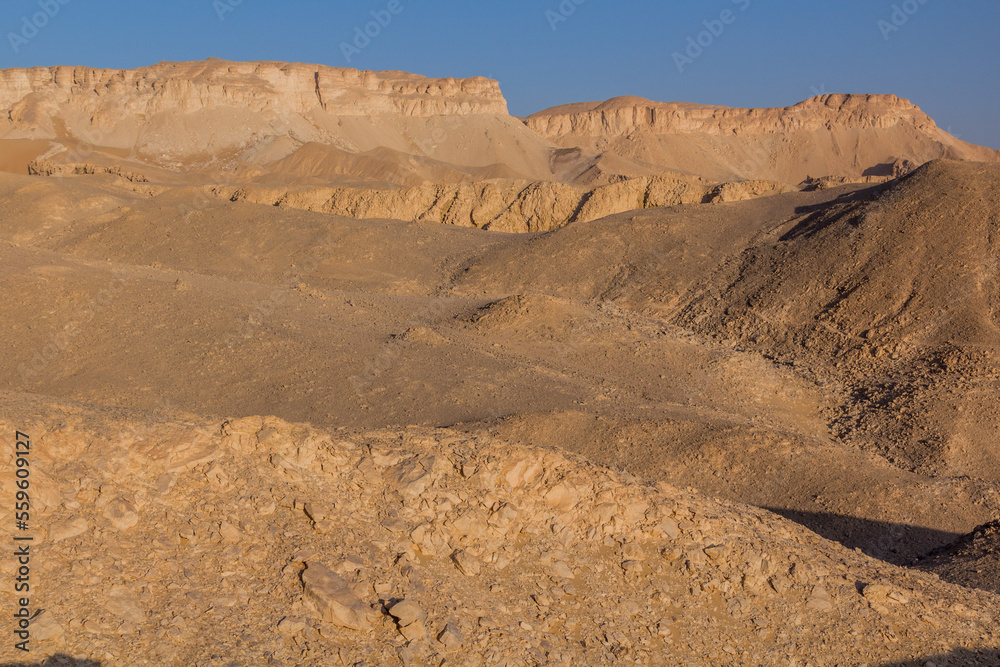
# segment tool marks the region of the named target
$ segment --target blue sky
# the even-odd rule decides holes
[[[557,104],[632,94],[665,101],[675,100],[738,106],[784,106],[822,92],[893,93],[916,102],[942,126],[968,141],[1000,148],[1000,3],[996,0],[831,0],[698,0],[615,2],[608,0],[359,0],[355,1],[191,0],[6,0],[0,6],[0,68],[64,64],[127,69],[166,60],[197,60],[212,56],[234,60],[282,60],[372,69],[400,69],[433,76],[489,76],[500,80],[512,114],[524,115]],[[379,17],[384,24],[367,26],[376,37],[353,44],[357,33]],[[47,8],[49,14],[35,33],[25,23]],[[358,49],[345,54],[344,43]]]

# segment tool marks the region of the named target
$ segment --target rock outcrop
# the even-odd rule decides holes
[[[225,199],[329,213],[363,219],[397,219],[433,222],[505,232],[527,232],[550,231],[574,222],[585,222],[624,211],[702,202],[716,190],[694,179],[681,180],[665,177],[641,177],[594,188],[551,182],[537,182],[499,179],[454,185],[428,185],[399,189],[348,188],[320,188],[297,190],[279,188],[220,186],[212,190],[212,194]]]

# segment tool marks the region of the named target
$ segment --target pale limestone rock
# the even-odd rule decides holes
[[[452,650],[456,650],[462,647],[464,639],[462,634],[454,623],[450,622],[446,624],[445,628],[438,633],[437,640],[446,647]]]
[[[123,498],[115,498],[107,503],[103,509],[102,515],[109,520],[116,529],[122,531],[128,530],[136,526],[139,520],[138,514],[133,504]]]
[[[544,498],[545,502],[551,507],[559,511],[568,512],[578,503],[580,496],[579,491],[571,484],[564,482],[555,486],[547,492]]]
[[[223,521],[220,525],[220,534],[224,541],[229,544],[235,544],[239,542],[241,538],[241,532],[235,525],[227,521]]]
[[[374,612],[358,598],[350,588],[346,580],[320,563],[308,562],[302,574],[305,597],[314,603],[320,612],[324,621],[332,624],[357,630],[369,630],[374,622]]]
[[[77,518],[60,521],[53,524],[49,530],[48,537],[53,542],[57,542],[79,536],[85,533],[89,528],[89,524],[85,519],[77,517]]]
[[[635,542],[629,542],[622,546],[622,556],[628,560],[639,560],[637,561],[645,560],[645,553],[639,543]]]
[[[456,566],[461,572],[467,576],[477,576],[481,570],[481,562],[476,557],[464,550],[458,550],[453,553],[451,557]]]
[[[834,605],[830,594],[826,589],[820,586],[813,587],[813,589],[806,603],[806,608],[814,611],[827,612],[833,609]]]
[[[171,473],[181,472],[215,460],[219,454],[219,447],[211,434],[206,431],[198,431],[191,439],[180,443],[171,449],[167,455],[165,463],[166,472]]]
[[[303,509],[306,515],[315,522],[323,521],[328,518],[329,514],[328,510],[322,506],[312,502],[308,502],[303,505]]]
[[[728,549],[723,545],[715,545],[707,547],[703,550],[706,556],[708,556],[710,560],[717,562],[721,561],[728,555]]]
[[[305,629],[306,625],[302,619],[290,617],[285,617],[279,621],[276,627],[279,632],[284,635],[292,636],[300,634]]]
[[[520,460],[515,463],[504,473],[504,481],[513,489],[518,489],[532,482],[542,470],[541,464],[537,461]]]
[[[415,602],[403,599],[389,608],[389,613],[397,622],[402,628],[416,622],[421,622],[427,619],[427,615],[423,608]]]
[[[261,417],[248,417],[241,419],[231,420],[224,422],[220,430],[223,435],[221,445],[239,452],[249,452],[254,450],[258,444],[256,433],[261,430],[262,422]]]
[[[146,619],[146,613],[125,587],[116,587],[111,592],[105,604],[105,608],[111,613],[129,623],[137,625],[143,623]]]
[[[43,611],[31,621],[30,626],[31,639],[42,642],[60,639],[64,634],[64,629],[53,614],[48,611]]]

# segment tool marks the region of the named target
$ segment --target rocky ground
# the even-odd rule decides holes
[[[33,442],[33,600],[41,612],[32,623],[34,655],[60,654],[108,665],[389,665],[393,664],[890,665],[921,656],[973,655],[998,645],[997,596],[944,583],[938,577],[873,561],[764,510],[721,502],[664,484],[651,485],[563,453],[437,429],[359,431],[321,430],[271,417],[208,422],[190,417],[161,418],[8,394],[3,397],[1,429],[28,432]],[[0,467],[4,493],[12,492],[13,466],[6,456]],[[5,508],[0,529],[10,531],[13,519]],[[11,591],[4,590],[4,608],[13,606]],[[17,659],[5,645],[2,656]]]

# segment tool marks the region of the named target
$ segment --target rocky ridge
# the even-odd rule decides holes
[[[181,110],[188,113],[228,106],[259,112],[304,114],[319,109],[335,115],[356,116],[384,113],[415,117],[476,114],[507,115],[506,102],[496,81],[484,77],[435,79],[403,72],[381,72],[295,63],[263,62],[236,62],[211,59],[199,62],[167,62],[130,70],[62,66],[0,70],[0,106],[12,110],[10,121],[16,124],[41,103],[55,104],[70,102],[95,114],[94,123],[98,128],[126,122],[116,104],[127,97],[129,115],[146,116],[170,110]]]
[[[943,158],[994,162],[1000,159],[1000,152],[961,141],[938,128],[931,118],[909,101],[892,95],[857,95],[831,94],[818,96],[786,108],[746,109],[684,103],[660,103],[636,97],[621,97],[602,102],[564,105],[535,113],[524,121],[535,133],[565,148],[575,147],[588,152],[609,153],[672,170],[687,171],[712,180],[776,180],[796,186],[813,179],[833,178],[857,182],[866,178],[898,175],[897,164],[909,160],[915,167],[932,159]]]
[[[322,212],[363,219],[377,218],[440,223],[505,232],[527,232],[550,231],[574,222],[585,222],[625,211],[716,200],[716,189],[694,179],[683,180],[656,176],[631,179],[593,188],[550,182],[536,182],[499,179],[454,185],[427,185],[401,189],[341,188],[321,188],[293,191],[283,188],[221,186],[212,190],[213,195],[224,199]],[[765,190],[772,194],[784,190],[781,184],[771,183],[754,190],[726,190],[733,199],[745,199]]]
[[[893,95],[862,95],[828,94],[811,98],[790,107],[761,109],[748,109],[686,103],[657,102],[636,97],[618,97],[604,102],[575,104],[554,107],[529,116],[525,122],[530,128],[550,140],[558,141],[570,135],[607,138],[628,135],[638,130],[659,134],[706,134],[719,136],[788,133],[836,128],[851,129],[887,129],[897,125],[910,124],[923,131],[936,131],[937,127],[931,118],[909,101]]]
[[[248,186],[397,188],[466,185],[499,178],[596,187],[638,177],[691,178],[713,183],[772,181],[795,187],[823,182],[869,182],[888,179],[938,157],[996,162],[999,153],[952,138],[911,102],[891,95],[822,95],[783,109],[741,109],[682,103],[660,103],[633,97],[555,107],[522,119],[511,117],[497,81],[479,77],[434,79],[402,72],[375,72],[297,63],[208,61],[164,63],[131,70],[61,67],[0,70],[0,140],[8,157],[2,169],[48,175],[100,173],[115,170],[165,185],[223,180]]]

